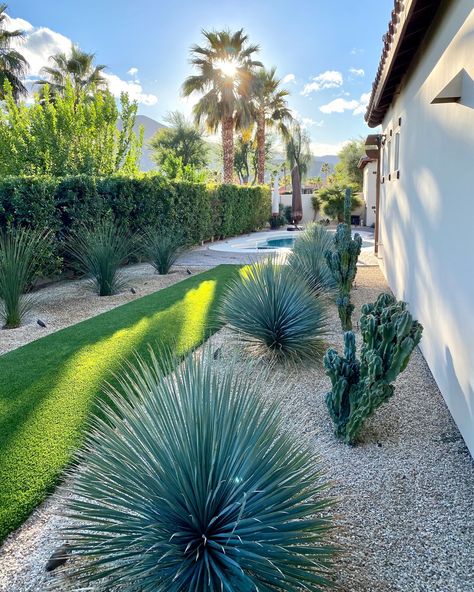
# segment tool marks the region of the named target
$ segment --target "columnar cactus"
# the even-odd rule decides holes
[[[352,240],[351,235],[350,217],[351,207],[351,190],[346,188],[344,212],[346,222],[338,225],[334,238],[334,251],[327,251],[325,255],[329,269],[330,269],[336,283],[338,291],[336,302],[343,331],[347,331],[352,329],[352,323],[351,318],[354,307],[350,300],[350,293],[357,271],[356,264],[361,251],[362,239],[357,232]]]
[[[360,362],[356,358],[355,335],[350,331],[344,334],[345,349],[343,358],[333,349],[328,350],[324,359],[324,365],[331,380],[332,391],[326,394],[326,403],[331,417],[335,425],[335,434],[349,444],[354,444],[365,419],[373,414],[377,408],[393,395],[394,389],[392,382],[406,368],[412,351],[420,341],[423,327],[417,322],[413,320],[404,302],[397,302],[393,296],[387,293],[378,295],[377,302],[363,305],[360,323],[363,343],[361,349]]]

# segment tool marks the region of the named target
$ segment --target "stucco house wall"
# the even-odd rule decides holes
[[[371,161],[366,163],[363,169],[363,198],[365,205],[365,225],[370,227],[375,224],[376,186],[377,188],[377,165],[376,161]]]
[[[419,52],[383,121],[382,132],[386,138],[382,153],[382,176],[379,217],[381,265],[395,296],[409,302],[411,312],[425,326],[421,349],[470,451],[474,455],[474,37],[474,0],[458,0],[446,3],[428,33]],[[463,68],[465,69],[461,101],[433,104],[433,100]],[[399,145],[398,158],[395,142],[397,132]]]

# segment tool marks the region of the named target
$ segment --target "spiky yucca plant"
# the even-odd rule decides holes
[[[153,266],[160,275],[168,274],[171,268],[183,250],[185,245],[184,238],[180,232],[170,228],[160,229],[151,228],[144,231],[143,239],[145,254]]]
[[[19,327],[24,317],[28,312],[33,304],[33,299],[28,292],[37,272],[39,260],[49,239],[49,233],[25,229],[19,229],[0,234],[0,317],[3,321],[5,328],[14,328]]]
[[[326,258],[326,252],[333,252],[333,235],[320,225],[312,223],[296,241],[293,249],[288,258],[288,263],[295,273],[306,280],[312,291],[318,294],[332,292],[335,288],[335,281],[332,273],[328,266]]]
[[[323,482],[314,453],[299,436],[283,427],[277,401],[264,403],[260,386],[267,383],[268,375],[257,377],[232,363],[220,372],[208,351],[202,356],[191,355],[170,374],[171,367],[151,354],[151,362],[139,360],[120,379],[117,389],[109,388],[108,394],[113,405],[106,413],[107,419],[95,419],[95,426],[79,459],[79,469],[66,499],[67,513],[73,521],[64,534],[77,556],[69,574],[82,586],[106,579],[106,590],[120,583],[120,589],[155,592],[228,592],[321,590],[330,584],[333,549],[325,539],[332,520],[322,516],[330,503],[322,494]]]
[[[81,226],[72,233],[66,247],[80,272],[90,279],[99,296],[110,296],[120,291],[123,287],[124,281],[119,271],[119,267],[133,252],[127,232],[113,220],[103,219],[93,227]]]
[[[223,320],[233,330],[238,333],[256,355],[269,354],[273,359],[296,361],[315,358],[322,355],[324,348],[324,336],[326,332],[327,316],[327,304],[323,299],[315,298],[303,279],[295,274],[289,266],[279,264],[274,257],[243,269],[239,278],[232,283],[224,297],[221,314]]]

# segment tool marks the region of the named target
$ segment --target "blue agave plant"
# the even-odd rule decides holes
[[[120,583],[120,589],[161,592],[319,591],[331,584],[331,565],[334,549],[324,541],[332,522],[321,514],[330,503],[322,495],[320,470],[313,451],[296,435],[282,428],[277,403],[264,403],[260,392],[266,376],[258,378],[230,364],[224,373],[216,371],[212,356],[190,356],[171,374],[161,371],[163,363],[152,354],[150,363],[140,361],[123,376],[117,389],[108,388],[112,404],[105,419],[95,419],[95,426],[79,459],[80,466],[67,501],[68,513],[74,522],[64,533],[78,557],[70,574],[80,586],[103,581],[106,590]]]

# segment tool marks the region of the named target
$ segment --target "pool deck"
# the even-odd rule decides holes
[[[272,253],[279,252],[289,252],[288,248],[275,250],[267,249],[263,250],[255,248],[256,243],[261,241],[278,238],[288,238],[296,233],[283,230],[269,230],[262,231],[205,244],[184,253],[177,261],[177,266],[202,267],[211,267],[221,264],[246,264],[254,262],[268,256]],[[363,239],[369,246],[363,247],[358,264],[360,266],[378,266],[378,262],[373,249],[373,229],[364,227],[352,227],[352,231],[360,233]],[[335,230],[335,226],[329,226],[328,230]]]

